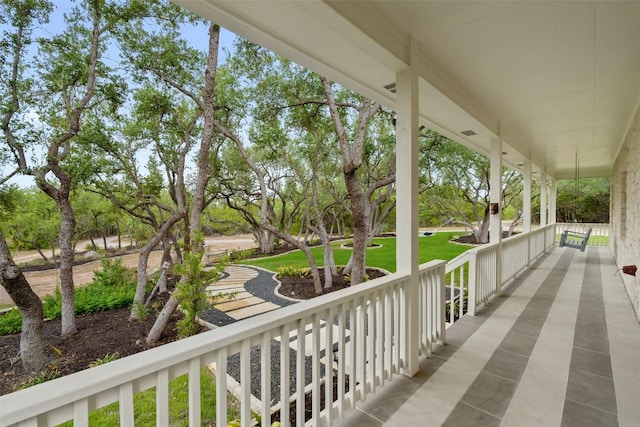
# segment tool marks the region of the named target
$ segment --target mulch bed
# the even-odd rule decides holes
[[[129,321],[130,308],[121,308],[87,315],[76,316],[77,332],[73,337],[60,338],[61,324],[60,319],[43,322],[43,339],[48,346],[51,359],[48,370],[60,377],[89,368],[89,364],[103,358],[107,355],[117,353],[120,358],[152,348],[146,344],[145,338],[156,317],[151,315],[146,321]],[[25,372],[19,359],[20,334],[0,336],[0,396],[17,390],[32,377],[29,373]],[[160,341],[155,346],[165,344],[179,339],[175,323],[183,316],[177,311],[172,317]],[[161,308],[168,295],[163,295],[156,305]]]
[[[61,320],[46,321],[43,326],[43,337],[50,349],[51,360],[49,370],[59,376],[63,376],[89,368],[89,364],[116,352],[120,358],[149,349],[145,339],[156,316],[149,316],[146,322],[137,321],[129,322],[130,308],[121,308],[108,311],[76,317],[78,333],[72,337],[60,338]],[[0,396],[20,389],[32,376],[24,371],[18,358],[20,341],[20,334],[0,336]],[[302,277],[290,278],[280,278],[282,285],[279,293],[297,299],[309,299],[319,296],[315,293],[312,276],[308,274]],[[179,313],[175,313],[157,346],[179,340],[176,323],[181,317]],[[341,273],[333,276],[333,286],[329,289],[323,289],[322,295],[349,287],[350,284]],[[310,419],[312,396],[310,392],[305,397],[305,418]],[[386,274],[376,269],[366,269],[370,280]],[[295,425],[296,408],[295,401],[290,408],[291,425]],[[161,300],[154,301],[154,306],[161,308],[168,295],[163,295]],[[324,407],[324,384],[321,395],[321,406]],[[271,421],[279,420],[279,413],[274,413]],[[334,382],[334,400],[338,391]],[[324,271],[320,270],[321,278],[324,282]]]
[[[287,297],[303,300],[311,299],[318,296],[315,291],[313,279],[309,272],[302,277],[277,277],[281,283],[281,287],[278,290],[279,293]],[[332,280],[333,284],[331,288],[327,289],[323,288],[321,295],[337,291],[343,289],[347,288],[351,285],[342,274],[332,275]],[[369,268],[365,270],[370,280],[384,276],[386,274],[378,270]],[[322,284],[324,282],[324,270],[321,268],[319,272]]]

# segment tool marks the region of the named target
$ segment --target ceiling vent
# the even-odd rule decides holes
[[[466,136],[473,136],[478,134],[472,130],[465,130],[467,131],[462,131],[461,133]]]
[[[384,88],[392,92],[392,93],[396,93],[396,83],[394,82],[395,83],[391,83],[384,86]]]

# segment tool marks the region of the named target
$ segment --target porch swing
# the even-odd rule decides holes
[[[593,228],[586,229],[583,223],[578,220],[578,212],[577,205],[579,202],[580,191],[579,182],[579,169],[578,156],[576,152],[575,173],[575,192],[573,209],[574,213],[573,217],[574,219],[574,224],[581,224],[584,232],[573,230],[568,228],[563,231],[560,238],[559,247],[568,247],[578,249],[583,253],[588,243],[588,241]]]

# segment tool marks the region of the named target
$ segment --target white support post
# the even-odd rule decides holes
[[[540,175],[540,226],[543,227],[547,225],[547,178],[546,171],[541,170]]]
[[[502,227],[502,212],[501,208],[502,200],[502,142],[501,138],[495,138],[491,140],[490,165],[490,243],[498,243],[498,247],[496,259],[495,278],[495,284],[496,294],[500,296],[501,290],[502,279],[501,270],[501,253]]]
[[[549,193],[549,203],[548,224],[556,224],[556,213],[557,191],[557,183],[555,179],[552,178]]]
[[[490,164],[490,208],[491,212],[490,219],[490,243],[500,242],[502,237],[502,225],[501,221],[502,215],[501,209],[502,195],[502,142],[500,138],[495,138],[491,141]]]
[[[419,350],[418,252],[418,159],[419,155],[418,136],[419,117],[418,90],[419,81],[416,70],[417,60],[417,46],[412,39],[411,48],[411,65],[396,74],[396,196],[396,210],[397,214],[396,227],[397,240],[396,263],[398,273],[410,274],[410,281],[401,301],[401,306],[404,311],[403,319],[405,323],[402,331],[404,344],[401,348],[405,349],[404,360],[404,368],[407,374],[412,376],[418,372]]]
[[[531,203],[532,185],[532,168],[530,159],[525,159],[523,167],[523,232],[527,233],[531,231],[531,215],[532,207]]]
[[[532,180],[531,171],[532,173],[531,162],[529,159],[525,159],[523,167],[523,233],[531,233],[531,198]],[[531,239],[529,235],[527,247],[527,266],[529,266],[531,261]]]
[[[541,170],[540,173],[540,227],[543,228],[547,225],[547,176],[545,170]],[[547,234],[545,231],[543,234],[543,239],[545,251],[548,245],[547,238]]]
[[[479,276],[478,272],[477,253],[476,251],[469,251],[468,278],[469,289],[468,300],[468,314],[475,316],[477,307],[476,303],[477,299],[477,291]]]

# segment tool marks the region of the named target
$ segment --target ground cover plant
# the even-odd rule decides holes
[[[86,286],[75,288],[74,310],[77,316],[124,307],[130,306],[133,300],[135,290],[134,286],[135,278],[133,270],[124,266],[120,259],[102,259],[102,269],[94,271],[94,277],[91,283]],[[21,332],[22,316],[18,308],[14,308],[0,317],[0,335],[4,335]],[[62,295],[57,288],[55,294],[43,297],[43,310],[45,319],[60,319],[62,312]]]

